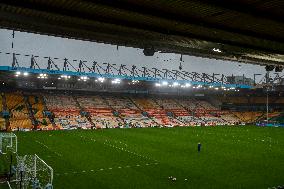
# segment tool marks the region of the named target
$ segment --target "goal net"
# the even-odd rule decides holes
[[[8,150],[9,151],[13,153],[17,153],[17,136],[13,133],[0,133],[0,154],[7,154]]]
[[[36,155],[33,155],[17,156],[16,178],[16,180],[17,186],[23,189],[34,189],[32,188],[41,189],[52,189],[53,175],[53,169],[48,165],[40,158],[35,154]]]

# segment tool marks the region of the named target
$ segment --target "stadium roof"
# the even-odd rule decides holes
[[[82,1],[76,0],[1,0],[0,5],[0,27],[18,30],[64,37],[94,41],[141,48],[146,48],[164,52],[172,52],[212,58],[218,58],[249,63],[284,65],[284,0],[268,0],[264,1],[258,0],[189,0],[120,0],[112,1],[98,0],[94,1],[86,0]]]

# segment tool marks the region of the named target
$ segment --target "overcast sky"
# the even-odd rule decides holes
[[[156,68],[178,69],[180,62],[180,55],[167,53],[157,53],[152,57],[145,57],[142,49],[131,48],[127,47],[120,47],[118,48],[114,45],[77,40],[56,37],[20,32],[15,32],[14,49],[12,49],[12,31],[8,30],[0,29],[0,51],[3,52],[15,52],[23,54],[33,54],[42,57],[47,56],[60,58],[62,59],[66,57],[70,60],[74,59],[85,60],[91,62],[96,61],[100,63],[107,62],[115,64],[136,65],[139,67],[145,66],[149,68],[158,67]],[[191,72],[193,71],[201,73],[218,73],[228,75],[240,75],[244,74],[248,77],[253,78],[253,73],[260,73],[265,74],[265,70],[264,66],[245,64],[240,63],[189,56],[183,55],[183,70]],[[2,52],[0,55],[0,65],[11,65],[12,59],[11,55],[4,55]],[[20,66],[29,66],[30,62],[29,58],[19,56],[18,59]],[[43,59],[38,58],[37,62],[41,64],[46,63]],[[56,61],[57,64],[62,65],[63,61]]]

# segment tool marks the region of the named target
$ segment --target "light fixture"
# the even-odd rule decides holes
[[[162,84],[163,86],[167,86],[168,84],[168,82],[167,81],[163,81]]]
[[[99,77],[97,81],[101,82],[102,84],[105,80],[105,78],[101,77]]]
[[[38,74],[40,75],[36,78],[43,79],[47,79],[48,75],[46,74],[40,73],[42,74]]]
[[[155,86],[160,87],[162,85],[160,83],[156,83]]]
[[[30,74],[28,72],[24,72],[23,74],[24,76],[28,76]]]
[[[190,87],[192,85],[190,83],[186,83],[185,86],[186,87]]]
[[[139,82],[139,80],[132,80],[132,84],[140,83]]]
[[[66,80],[71,78],[71,76],[66,75],[62,75],[59,77],[66,79]]]
[[[221,53],[222,51],[218,48],[213,48],[213,51],[216,52]]]
[[[111,83],[116,84],[120,84],[121,80],[117,78],[111,81],[113,82]]]
[[[174,87],[176,87],[180,85],[178,82],[175,82],[171,85]]]

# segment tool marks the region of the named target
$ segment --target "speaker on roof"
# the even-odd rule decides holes
[[[266,65],[265,67],[266,71],[273,71],[274,67],[273,65]]]
[[[143,52],[145,56],[153,56],[155,52],[156,51],[152,48],[144,48]]]
[[[275,72],[282,72],[284,67],[282,66],[276,66],[275,68]]]

